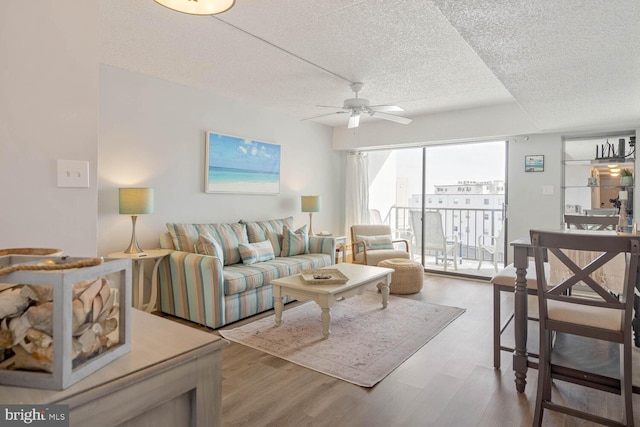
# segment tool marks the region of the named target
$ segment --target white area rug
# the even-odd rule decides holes
[[[300,365],[364,387],[372,387],[428,342],[451,322],[463,313],[464,309],[449,307],[390,295],[388,307],[383,310],[380,293],[366,292],[361,295],[341,301],[331,308],[331,334],[329,340],[322,339],[321,310],[315,302],[309,302],[284,311],[280,328],[275,326],[273,315],[234,329],[219,330],[220,334],[227,339],[273,355]]]

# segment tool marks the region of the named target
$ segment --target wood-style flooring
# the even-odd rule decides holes
[[[232,342],[223,351],[223,423],[224,427],[245,426],[329,426],[333,427],[352,426],[531,426],[535,400],[538,371],[529,369],[527,390],[522,395],[516,391],[510,355],[503,352],[502,368],[497,370],[492,367],[492,290],[490,283],[425,274],[425,285],[422,292],[408,297],[467,309],[464,313],[387,377],[371,389],[359,387]],[[554,396],[605,416],[620,414],[620,396],[557,382],[554,386]],[[545,411],[544,426],[587,426],[592,424],[556,413]],[[636,425],[640,425],[640,396],[634,396]],[[504,293],[502,307],[512,307],[512,296]]]

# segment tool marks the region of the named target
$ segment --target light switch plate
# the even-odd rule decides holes
[[[542,194],[545,195],[553,195],[554,193],[554,186],[552,185],[543,185],[542,190]]]
[[[57,187],[63,188],[67,187],[84,188],[89,188],[89,161],[57,160]]]

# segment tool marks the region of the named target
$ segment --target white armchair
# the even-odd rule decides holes
[[[390,226],[381,224],[375,225],[355,225],[351,226],[351,237],[352,245],[353,263],[375,266],[381,261],[388,259],[399,258],[409,259],[409,244],[407,240],[392,240],[392,236]],[[399,244],[403,249],[396,249],[395,244]]]

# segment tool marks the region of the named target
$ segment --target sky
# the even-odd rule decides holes
[[[426,158],[427,186],[427,193],[433,193],[433,185],[456,184],[460,181],[489,181],[505,179],[505,142],[501,141],[491,142],[443,145],[428,147]],[[405,176],[409,178],[409,194],[421,193],[421,181],[422,155],[421,147],[397,151],[398,176]]]
[[[278,173],[280,168],[280,146],[275,144],[268,143],[232,136],[218,134],[211,132],[209,134],[209,165],[212,166],[274,173]]]

